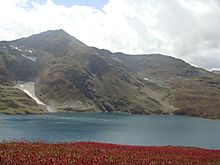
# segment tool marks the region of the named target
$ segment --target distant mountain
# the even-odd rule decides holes
[[[11,88],[18,81],[35,81],[35,94],[45,103],[57,111],[118,111],[131,113],[148,114],[178,114],[205,117],[208,118],[220,118],[219,102],[220,78],[214,74],[199,68],[196,68],[179,59],[167,56],[157,54],[145,55],[128,55],[121,53],[113,53],[107,50],[103,50],[87,46],[83,43],[62,30],[55,30],[33,35],[29,37],[11,41],[0,42],[0,84],[6,88]],[[0,112],[12,111],[6,108],[2,111],[0,105]],[[22,107],[19,112],[23,112]],[[27,96],[28,99],[32,99]]]
[[[158,54],[138,55],[128,55],[121,53],[112,53],[106,50],[101,50],[94,48],[98,52],[103,56],[110,57],[115,60],[123,64],[137,77],[141,79],[146,79],[156,84],[161,85],[170,89],[171,93],[169,103],[175,107],[174,113],[183,115],[198,116],[208,118],[220,118],[220,77],[214,74],[203,69],[194,67],[187,63],[179,59],[163,55]]]
[[[219,74],[220,76],[220,70],[213,70],[212,73]]]

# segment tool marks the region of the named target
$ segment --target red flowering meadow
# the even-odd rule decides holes
[[[166,165],[172,164],[191,165],[220,165],[220,150],[211,150],[195,148],[185,147],[152,147],[130,146],[109,144],[93,143],[88,143],[84,142],[80,143],[72,143],[50,144],[39,142],[32,143],[28,142],[6,142],[0,144],[0,165],[8,164],[9,165],[17,164],[24,165],[36,164],[41,165],[39,164],[51,165],[49,164],[58,165],[78,164],[85,165],[95,165],[111,164],[113,165],[122,164],[126,165],[131,164]]]

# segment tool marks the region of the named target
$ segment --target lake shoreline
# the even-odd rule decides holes
[[[148,114],[132,113],[117,111],[109,112],[103,111],[105,112],[99,111],[101,112],[89,111],[79,111],[75,110],[77,111],[61,111],[53,112],[37,113],[29,113],[25,114],[21,113],[14,114],[8,113],[0,113],[0,115],[12,115],[10,116],[17,115],[47,115],[52,113],[54,114],[71,113],[98,113],[96,114],[103,113],[111,113],[120,114],[131,115],[135,115],[152,116],[160,115],[163,116],[180,116],[196,118],[201,119],[209,120],[220,121],[220,118],[209,118],[197,116],[192,115],[190,116],[191,115],[175,114]]]

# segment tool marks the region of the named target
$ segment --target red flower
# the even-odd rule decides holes
[[[152,147],[130,146],[109,144],[93,143],[71,143],[49,144],[44,143],[40,142],[31,143],[27,142],[13,142],[9,143],[5,142],[0,144],[0,165],[9,164],[20,164],[24,165],[29,164],[65,165],[72,164],[89,164],[93,165],[112,164],[143,164],[160,165],[193,164],[197,165],[208,164],[220,164],[220,150],[209,150],[196,148],[176,147]]]

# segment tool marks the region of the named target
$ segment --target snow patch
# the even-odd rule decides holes
[[[23,51],[19,48],[17,47],[16,47],[14,47],[15,49],[21,52]]]
[[[46,107],[47,111],[53,113],[51,112],[55,112],[55,109],[51,106],[46,105]]]
[[[19,51],[22,52],[22,50],[16,46],[12,45],[9,45],[11,48]]]
[[[37,104],[44,106],[45,106],[47,111],[50,112],[55,112],[54,108],[53,108],[48,105],[47,105],[38,98],[37,97],[35,94],[35,87],[34,89],[35,83],[33,82],[18,82],[16,86],[14,87],[17,88],[23,91],[34,100],[35,100]]]
[[[33,57],[27,56],[23,54],[21,54],[22,56],[34,62],[36,62],[37,58],[38,57]]]
[[[33,99],[38,103],[36,104],[42,105],[46,105],[44,103],[35,96],[35,94],[34,94],[29,91],[24,89],[23,91],[27,94]]]

